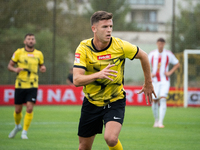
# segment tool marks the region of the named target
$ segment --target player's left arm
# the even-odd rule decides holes
[[[44,73],[45,71],[46,73],[46,66],[44,64],[44,57],[41,51],[39,58],[39,68],[40,72]]]
[[[170,76],[180,67],[180,63],[178,61],[178,63],[174,65],[170,71],[166,72],[165,73],[166,76]]]
[[[148,105],[148,101],[147,96],[149,99],[150,105],[152,101],[152,94],[154,94],[156,98],[156,96],[152,83],[151,73],[150,69],[150,65],[147,53],[140,49],[139,50],[136,56],[135,57],[135,58],[140,59],[143,71],[144,72],[145,82],[142,89],[137,93],[140,94],[140,93],[144,92],[146,101],[146,102]]]
[[[39,66],[40,73],[41,72],[43,73],[46,72],[46,66],[43,64]]]

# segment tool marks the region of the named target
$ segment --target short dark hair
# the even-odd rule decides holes
[[[113,15],[114,14],[104,11],[98,11],[94,13],[91,17],[90,22],[91,20],[91,25],[93,25],[95,23],[99,22],[101,20],[107,20],[112,19]]]
[[[158,38],[157,42],[164,42],[165,44],[165,39],[163,38]]]
[[[27,33],[24,38],[24,39],[28,36],[35,36],[35,35],[31,33]]]

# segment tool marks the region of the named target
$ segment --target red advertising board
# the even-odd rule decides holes
[[[37,100],[36,105],[81,105],[83,100],[84,94],[82,91],[82,87],[78,87],[63,85],[40,85],[38,91]],[[137,94],[138,91],[142,89],[142,86],[124,86],[124,88],[126,92],[126,103],[127,105],[131,105],[146,106],[146,103],[144,94]],[[0,105],[13,105],[14,103],[14,85],[1,85],[0,88]],[[174,88],[170,88],[169,94],[167,100],[168,107],[169,106],[183,106],[183,90],[177,90]],[[190,102],[189,105],[194,106],[200,106],[200,89],[196,90],[194,90],[190,89],[189,94],[189,103],[191,100],[191,104]]]

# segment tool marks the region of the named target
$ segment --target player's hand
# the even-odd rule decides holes
[[[46,73],[46,68],[43,64],[41,67],[40,65],[40,72],[44,73],[45,71]]]
[[[151,76],[152,78],[156,76],[157,75],[152,73]]]
[[[144,84],[143,87],[137,94],[141,94],[143,91],[145,95],[146,104],[148,105],[148,98],[149,100],[150,105],[151,104],[153,99],[152,98],[152,94],[154,94],[154,95],[157,99],[156,93],[155,95],[154,89],[152,83],[147,83],[149,84]]]
[[[165,72],[165,74],[164,72],[165,76],[169,77],[170,75],[171,77],[171,73],[169,72]]]
[[[115,66],[115,64],[110,65],[109,63],[109,65],[99,72],[98,77],[100,79],[104,79],[105,78],[111,80],[112,81],[114,80],[107,76],[111,76],[115,77],[118,76],[112,73],[118,73],[118,72],[114,70],[110,70],[111,67]]]
[[[13,70],[17,73],[18,73],[24,69],[22,68],[18,68],[20,67],[14,69],[16,70]]]

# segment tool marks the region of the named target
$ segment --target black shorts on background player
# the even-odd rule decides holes
[[[36,103],[37,94],[37,90],[39,89],[35,88],[30,88],[28,89],[15,89],[15,104],[22,104],[27,102],[28,101],[32,101],[30,102]]]

